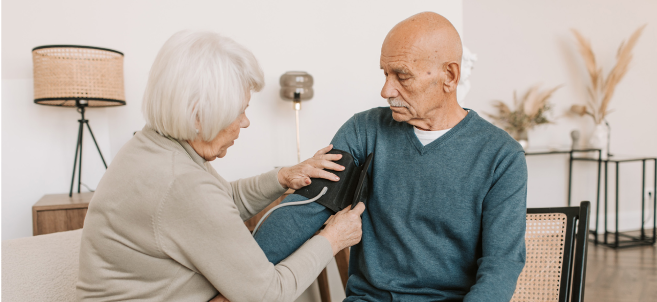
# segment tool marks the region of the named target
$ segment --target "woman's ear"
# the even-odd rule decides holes
[[[443,89],[445,93],[450,93],[455,92],[459,82],[460,78],[460,67],[459,63],[455,62],[450,62],[444,64],[443,68],[446,76],[445,81],[443,85]]]
[[[199,138],[201,136],[202,130],[199,119],[197,118],[195,121],[194,126],[196,135],[195,140]]]

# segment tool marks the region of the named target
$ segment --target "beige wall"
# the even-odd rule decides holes
[[[401,20],[421,11],[436,11],[448,18],[458,30],[462,30],[462,0],[441,1],[421,0],[408,2],[390,1],[314,1],[296,0],[260,1],[225,1],[203,0],[181,1],[129,0],[99,1],[74,0],[62,1],[36,0],[8,0],[2,2],[2,240],[31,235],[31,206],[44,194],[67,192],[75,148],[78,114],[72,109],[33,105],[31,49],[36,46],[50,44],[78,44],[112,48],[125,53],[125,81],[127,106],[107,109],[88,109],[87,115],[108,163],[133,133],[144,125],[140,107],[149,69],[160,47],[173,33],[186,28],[213,30],[233,38],[250,49],[259,60],[265,73],[266,87],[260,92],[253,95],[248,113],[252,125],[242,133],[225,158],[212,162],[221,175],[230,180],[262,173],[275,167],[296,163],[296,145],[294,127],[294,112],[291,103],[280,100],[278,78],[287,70],[306,70],[315,77],[315,98],[304,104],[300,115],[302,158],[310,157],[319,149],[327,145],[342,123],[357,112],[386,104],[379,94],[384,78],[379,68],[379,56],[381,44],[389,29]],[[84,148],[83,182],[95,189],[104,172],[104,168],[87,133]],[[345,295],[334,263],[328,267],[333,301],[341,301]],[[314,284],[298,301],[318,301],[318,293]]]
[[[33,105],[31,49],[36,46],[51,44],[68,44],[89,45],[115,49],[125,53],[126,106],[106,109],[88,109],[87,116],[108,164],[121,147],[144,123],[141,113],[141,101],[149,70],[160,47],[173,33],[185,29],[213,30],[230,37],[249,48],[259,60],[265,75],[266,86],[261,92],[253,94],[248,112],[252,125],[242,133],[225,158],[212,162],[216,169],[228,180],[251,176],[281,166],[296,164],[295,114],[291,102],[282,101],[279,96],[279,76],[289,70],[305,70],[315,77],[315,97],[301,106],[301,158],[309,158],[319,149],[326,146],[342,124],[356,112],[387,104],[379,95],[384,78],[379,68],[379,56],[381,44],[389,29],[401,20],[421,11],[436,11],[446,16],[460,32],[462,27],[461,0],[440,1],[424,0],[401,4],[396,1],[350,1],[310,2],[302,0],[262,1],[220,1],[204,0],[182,1],[86,1],[10,0],[2,2],[2,240],[31,235],[31,206],[44,194],[68,192],[74,155],[79,114],[72,109]],[[95,189],[104,169],[88,132],[84,139],[83,182]]]
[[[548,87],[564,84],[563,88],[554,94],[556,124],[541,127],[529,133],[530,146],[553,146],[570,144],[570,130],[579,129],[586,138],[593,129],[591,118],[574,118],[563,115],[572,104],[584,104],[586,96],[585,86],[588,80],[583,62],[577,52],[575,42],[569,28],[575,28],[590,39],[598,60],[607,73],[615,62],[615,55],[620,43],[642,24],[649,23],[635,48],[633,65],[618,87],[610,106],[614,111],[608,118],[611,128],[611,153],[657,156],[657,2],[645,0],[617,1],[571,1],[565,0],[543,1],[504,1],[464,0],[464,27],[465,43],[478,57],[471,79],[472,89],[466,99],[466,105],[481,113],[492,112],[491,101],[499,99],[511,102],[513,90],[523,92],[536,82]],[[567,157],[559,155],[528,157],[529,179],[528,206],[564,206],[566,198]],[[641,180],[641,164],[621,164],[620,203],[621,230],[640,226]],[[573,191],[573,200],[595,200],[595,164],[576,163],[574,169],[575,187]],[[648,170],[652,175],[653,165],[651,161]],[[614,193],[613,188],[609,188],[610,198]],[[649,174],[650,188],[653,179]]]

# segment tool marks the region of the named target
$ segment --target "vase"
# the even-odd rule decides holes
[[[601,123],[596,125],[592,134],[589,140],[589,148],[600,149],[602,150],[602,159],[607,159],[608,154],[609,136],[609,127],[605,123]]]
[[[513,138],[519,143],[524,150],[526,150],[528,147],[528,137],[527,130],[525,129],[518,129],[520,130],[515,130],[513,134]]]

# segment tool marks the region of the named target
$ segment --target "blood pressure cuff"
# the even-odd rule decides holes
[[[297,191],[294,193],[310,199],[315,197],[322,191],[324,187],[328,188],[327,192],[320,198],[316,202],[335,212],[337,212],[349,206],[354,207],[359,202],[366,203],[369,193],[370,181],[368,175],[368,170],[373,159],[374,153],[369,154],[364,164],[360,166],[356,165],[353,158],[350,153],[337,149],[333,149],[327,154],[341,154],[342,158],[335,162],[345,167],[344,171],[329,171],[338,176],[340,180],[336,182],[320,178],[312,178],[311,184]]]

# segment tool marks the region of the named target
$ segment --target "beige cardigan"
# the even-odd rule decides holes
[[[79,279],[76,290],[80,299],[86,301],[121,301],[135,299],[146,301],[208,301],[219,292],[233,302],[248,301],[293,301],[308,287],[332,258],[332,248],[324,236],[315,236],[289,257],[275,266],[269,262],[243,223],[284,193],[285,189],[278,183],[276,170],[257,176],[232,182],[226,181],[184,141],[176,142],[163,137],[147,126],[133,137],[118,153],[103,177],[90,203],[84,226],[81,245]]]

